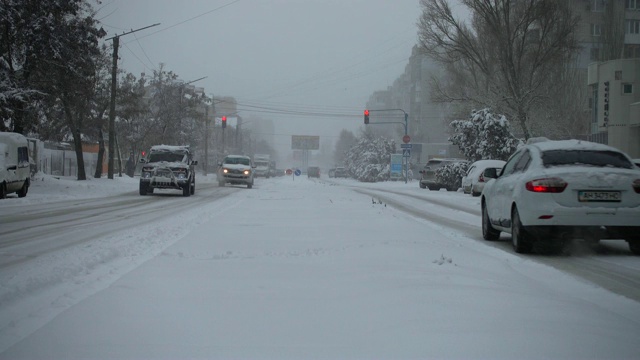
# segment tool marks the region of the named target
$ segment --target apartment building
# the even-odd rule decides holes
[[[591,94],[589,99],[591,131],[592,140],[603,142],[623,150],[637,159],[640,155],[640,0],[573,0],[572,5],[576,14],[580,16],[580,22],[577,34],[581,48],[577,62],[577,67],[588,69],[587,82]]]

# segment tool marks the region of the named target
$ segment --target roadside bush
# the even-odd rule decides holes
[[[468,162],[456,162],[445,165],[440,168],[436,169],[435,174],[436,181],[440,183],[445,185],[448,190],[454,191],[458,190],[461,186],[461,178],[465,175],[468,170],[469,164]]]

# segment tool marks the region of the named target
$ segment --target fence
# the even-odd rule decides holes
[[[77,159],[75,151],[68,150],[44,149],[39,155],[36,161],[37,166],[36,171],[40,171],[46,174],[61,176],[77,176],[78,172],[78,168]],[[83,153],[83,157],[85,168],[85,172],[89,177],[94,173],[97,165],[97,153],[87,153]]]

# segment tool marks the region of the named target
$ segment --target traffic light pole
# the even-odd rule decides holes
[[[376,110],[366,110],[365,114],[367,117],[369,113],[374,112],[402,111],[404,115],[404,122],[394,121],[386,122],[382,122],[368,123],[371,124],[402,124],[404,127],[404,135],[407,136],[408,134],[408,114],[404,110],[400,109],[380,109]],[[402,163],[405,181],[405,185],[408,181],[409,157],[404,157],[403,155],[403,159]]]

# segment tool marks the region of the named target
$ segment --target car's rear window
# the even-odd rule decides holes
[[[598,167],[608,167],[625,168],[629,169],[634,168],[632,164],[622,153],[613,151],[591,150],[549,150],[542,153],[542,160],[545,167],[573,165],[582,165]]]

